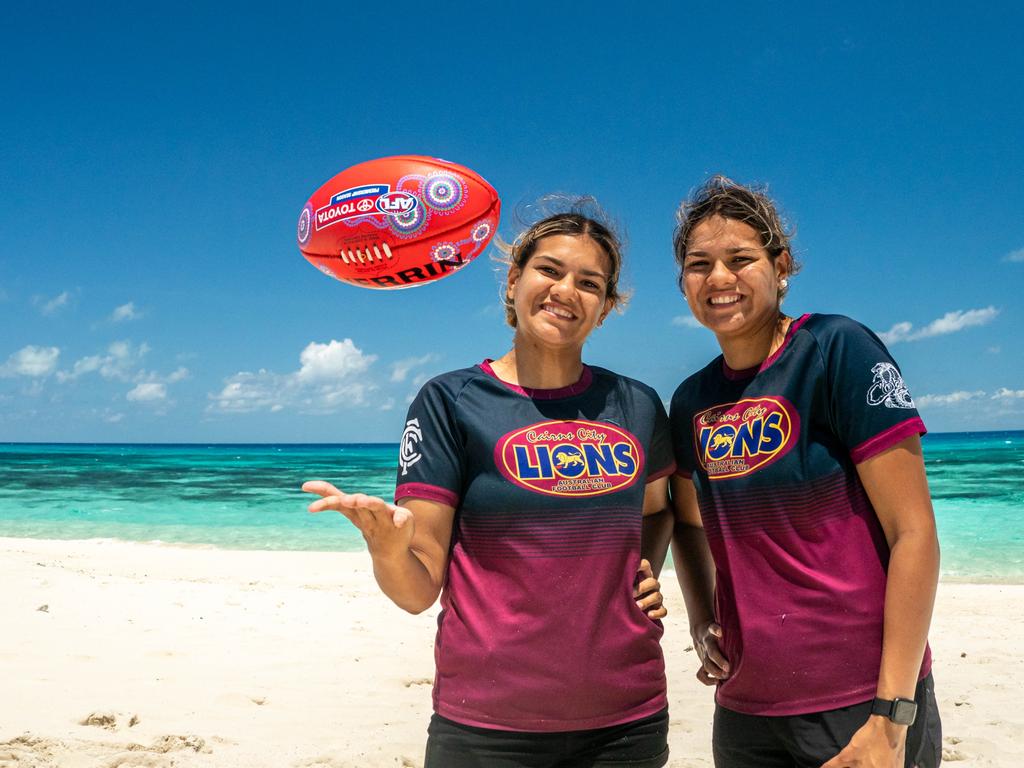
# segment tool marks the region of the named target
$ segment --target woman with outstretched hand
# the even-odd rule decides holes
[[[674,468],[666,414],[657,393],[640,383],[582,362],[583,343],[620,301],[620,244],[612,230],[595,218],[574,211],[550,216],[526,230],[510,247],[505,299],[507,321],[515,330],[512,348],[499,358],[438,376],[423,387],[409,409],[402,441],[395,504],[360,494],[347,494],[324,482],[307,482],[302,489],[322,496],[309,510],[342,512],[364,534],[380,589],[398,605],[415,614],[442,596],[435,650],[437,667],[426,753],[426,768],[541,766],[626,766],[656,768],[666,763],[668,718],[660,619],[663,614],[659,586],[640,550],[644,517],[667,508],[667,478]]]

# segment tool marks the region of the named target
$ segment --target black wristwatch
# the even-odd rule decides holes
[[[915,701],[898,697],[892,700],[876,698],[872,702],[871,715],[880,715],[886,717],[894,723],[908,726],[914,723],[917,712],[917,705]]]

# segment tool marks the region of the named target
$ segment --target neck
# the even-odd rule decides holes
[[[583,370],[580,348],[553,349],[532,344],[525,340],[517,332],[513,348],[504,355],[492,362],[492,368],[497,376],[506,382],[530,389],[558,389],[570,386],[580,380]]]
[[[743,370],[759,366],[782,346],[792,319],[780,313],[755,331],[738,338],[717,336],[726,363],[732,370]]]

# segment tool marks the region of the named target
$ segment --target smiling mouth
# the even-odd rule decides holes
[[[546,303],[541,306],[542,311],[548,314],[561,319],[570,320],[575,320],[576,316],[571,312],[561,307],[548,303]]]
[[[739,302],[742,298],[742,296],[738,294],[730,294],[732,295],[718,296],[713,296],[708,299],[708,303],[713,306],[728,306]]]

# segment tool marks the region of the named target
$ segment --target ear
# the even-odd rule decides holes
[[[792,258],[788,249],[781,252],[775,260],[774,264],[776,271],[777,279],[780,280],[789,276],[792,272]]]
[[[596,325],[597,327],[601,326],[615,305],[615,302],[611,299],[606,299],[604,307],[600,315]]]
[[[521,269],[513,264],[509,268],[506,280],[506,290],[505,297],[508,302],[512,300],[516,284],[521,274]]]

